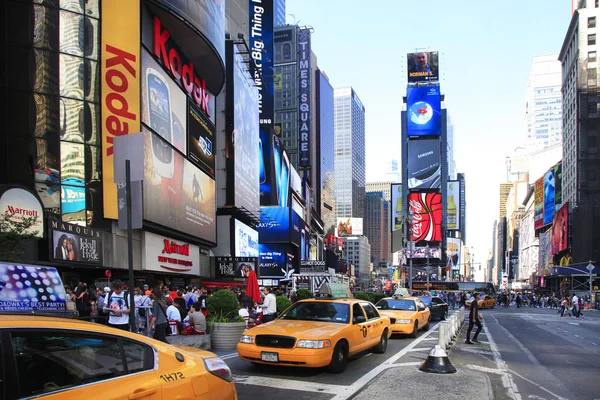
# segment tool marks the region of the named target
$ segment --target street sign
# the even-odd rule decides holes
[[[595,268],[593,264],[589,263],[586,268],[590,273],[595,269],[593,268]]]

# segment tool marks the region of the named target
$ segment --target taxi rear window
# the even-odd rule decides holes
[[[411,300],[394,300],[391,299],[387,300],[382,300],[377,303],[376,307],[380,310],[399,310],[416,311],[415,301]]]
[[[281,315],[280,319],[289,320],[318,321],[340,323],[349,323],[350,313],[350,308],[349,304],[330,302],[300,302],[293,305],[288,311]]]

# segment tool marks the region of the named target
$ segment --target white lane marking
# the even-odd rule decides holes
[[[499,375],[503,375],[506,373],[503,371],[498,369],[485,367],[477,365],[465,365],[465,369],[466,368],[474,370],[481,372],[495,374]]]
[[[568,324],[573,325],[579,326],[579,323],[568,322]]]
[[[219,357],[222,358],[220,359],[225,360],[230,359],[238,357],[238,353],[237,352],[235,353],[227,354]]]
[[[369,353],[365,355],[362,357],[367,357],[372,355],[374,353]]]
[[[392,366],[398,360],[413,349],[417,347],[418,344],[427,339],[427,337],[434,331],[430,330],[394,355],[364,375],[352,384],[352,385],[344,387],[343,392],[338,394],[330,400],[346,400],[353,396],[361,389],[384,371]]]
[[[530,380],[515,372],[511,370],[509,370],[510,373],[515,375],[524,380],[544,391],[553,396],[559,400],[569,400],[569,399],[562,397],[558,395]]]
[[[437,338],[428,338],[423,340],[431,341],[435,340],[436,341],[439,339]]]
[[[422,362],[407,362],[403,363],[399,363],[395,364],[389,366],[389,368],[401,367],[412,366],[418,366],[422,365]]]
[[[280,389],[289,390],[305,391],[338,395],[344,391],[348,386],[315,383],[310,381],[298,380],[282,379],[259,376],[233,375],[235,384],[253,385],[265,387],[275,387]]]
[[[487,336],[494,360],[498,369],[504,372],[508,372],[508,368],[506,364],[502,358],[498,348],[486,324],[482,326]],[[502,375],[502,380],[503,386],[507,389],[507,393],[508,397],[514,400],[521,400],[522,398],[516,385],[510,374],[506,373],[507,374]],[[497,324],[500,325],[496,319],[492,316],[496,321]]]
[[[429,348],[414,348],[409,351],[411,352],[426,351],[430,351],[431,349],[431,347],[427,347]]]
[[[463,351],[478,354],[491,356],[493,355],[491,351],[488,351],[470,348],[460,348],[461,351]]]
[[[520,341],[505,328],[501,325],[495,317],[493,317],[499,327],[504,333],[512,342],[516,343],[519,348],[528,358],[533,364],[537,366],[541,366],[541,364],[529,349],[523,345]]]

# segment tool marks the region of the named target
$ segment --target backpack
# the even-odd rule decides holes
[[[138,308],[138,312],[141,318],[142,317],[146,317],[146,313],[147,309],[145,308]],[[147,297],[146,296],[142,302],[142,306],[146,306],[146,300],[149,298]]]
[[[188,310],[194,303],[193,295],[194,294],[190,295],[188,299],[187,304],[186,303]]]

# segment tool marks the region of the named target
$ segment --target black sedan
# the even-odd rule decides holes
[[[432,297],[427,296],[419,297],[423,302],[430,310],[431,314],[431,319],[437,318],[441,320],[445,320],[448,314],[448,304],[440,298],[436,296]]]

